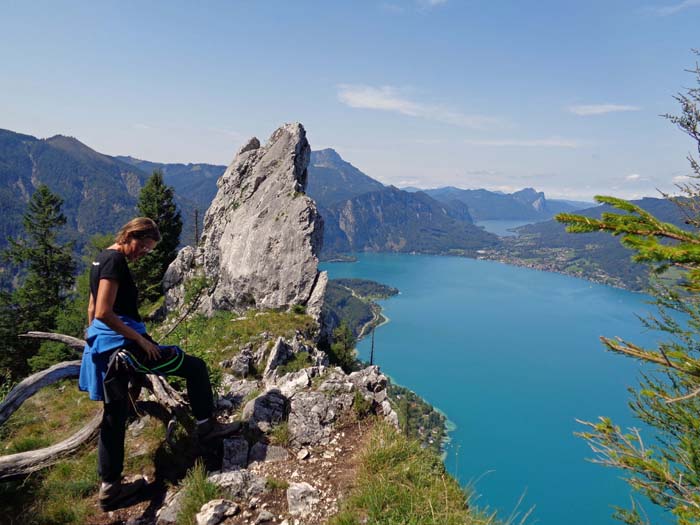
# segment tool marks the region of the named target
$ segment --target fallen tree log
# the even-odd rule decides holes
[[[31,331],[24,334],[21,334],[17,337],[24,338],[28,338],[49,340],[61,342],[74,349],[82,352],[86,343],[84,340],[63,334],[51,332]]]
[[[25,476],[54,464],[61,459],[74,453],[97,436],[102,418],[101,410],[87,425],[67,439],[58,443],[45,448],[0,457],[0,481],[4,481]]]
[[[42,388],[50,385],[63,379],[78,377],[80,368],[80,361],[71,361],[57,364],[47,369],[34,374],[26,378],[13,388],[0,406],[0,426],[19,408],[24,401],[33,395]]]
[[[90,422],[70,437],[65,440],[45,448],[0,457],[0,481],[21,477],[45,468],[74,453],[97,436],[102,416],[102,410]],[[71,361],[57,364],[45,370],[36,373],[26,378],[14,387],[0,405],[0,426],[30,397],[43,388],[64,379],[79,377],[80,361]],[[136,376],[143,379],[144,386],[151,391],[156,401],[169,415],[168,429],[170,433],[176,419],[183,421],[188,420],[187,404],[179,393],[169,385],[163,377],[153,375],[149,376]],[[19,336],[59,341],[77,349],[82,349],[85,342],[73,337],[47,332],[30,332]],[[133,398],[136,402],[137,393]]]

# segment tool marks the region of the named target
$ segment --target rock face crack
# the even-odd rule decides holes
[[[323,234],[323,222],[313,200],[305,194],[310,149],[303,126],[298,123],[284,125],[275,131],[263,147],[255,137],[243,145],[226,171],[217,183],[218,192],[205,216],[200,246],[184,248],[166,272],[164,280],[166,310],[178,310],[184,306],[189,282],[198,276],[200,283],[204,278],[211,287],[200,299],[197,311],[209,315],[218,309],[235,310],[249,307],[278,309],[298,305],[310,306],[314,314],[319,310],[317,303],[323,296],[325,280],[319,279],[318,260]]]

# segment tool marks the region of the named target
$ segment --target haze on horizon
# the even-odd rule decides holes
[[[299,121],[305,125],[313,150],[330,147],[371,177],[395,186],[483,188],[508,192],[531,186],[551,197],[587,200],[600,193],[630,198],[658,195],[657,189],[670,192],[690,172],[686,158],[693,144],[660,115],[680,111],[673,96],[694,81],[684,70],[694,65],[700,0],[591,2],[568,5],[550,0],[536,3],[441,0],[376,0],[348,4],[317,2],[286,3],[176,2],[4,2],[0,26],[3,81],[0,85],[0,127],[40,137],[67,134],[108,155],[127,155],[158,162],[203,162],[228,165],[240,143],[254,134],[264,140],[282,122]]]

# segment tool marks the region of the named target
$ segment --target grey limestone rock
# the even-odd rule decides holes
[[[249,446],[247,441],[241,437],[228,439],[223,440],[223,455],[222,470],[227,471],[247,467],[248,459]]]
[[[293,347],[288,344],[282,337],[279,337],[272,348],[268,357],[265,369],[262,376],[268,378],[273,374],[275,369],[283,364],[293,357],[294,353],[295,353]]]
[[[228,374],[224,374],[221,383],[221,385],[218,390],[219,394],[227,399],[236,407],[240,406],[247,397],[259,389],[258,382],[253,380],[238,380],[232,375]]]
[[[195,515],[196,525],[217,525],[227,518],[234,516],[239,512],[240,508],[235,502],[222,499],[215,499],[206,503],[201,507],[200,512]]]
[[[400,429],[399,419],[398,418],[398,414],[394,411],[392,409],[391,413],[385,416],[385,420],[389,423],[393,425],[397,430]]]
[[[265,462],[270,462],[283,461],[288,459],[289,455],[287,451],[284,447],[266,444],[261,442],[258,442],[250,448],[249,460],[251,463],[256,461]]]
[[[295,393],[306,388],[311,384],[311,380],[316,374],[316,367],[311,367],[287,374],[275,379],[275,385],[283,395],[289,398]]]
[[[168,301],[172,304],[180,304],[184,302],[185,290],[183,279],[185,276],[192,272],[195,266],[195,249],[191,246],[185,246],[178,254],[176,258],[170,265],[163,278],[163,286],[164,290],[170,290],[170,295],[166,302],[166,309],[167,311]]]
[[[199,302],[198,311],[210,315],[216,310],[236,310],[248,308],[287,308],[295,304],[306,305],[316,312],[322,298],[324,278],[319,278],[317,255],[322,243],[323,223],[313,200],[305,195],[310,149],[303,126],[297,123],[283,125],[273,133],[264,147],[254,138],[244,145],[217,183],[218,192],[206,214],[200,245],[196,249],[189,247],[182,250],[168,269],[164,281],[166,296],[165,305],[167,310],[177,310],[183,306],[186,282],[196,276],[205,276],[210,287]]]
[[[245,404],[242,414],[243,419],[248,421],[249,428],[256,428],[264,432],[269,431],[273,425],[278,423],[284,420],[287,413],[288,399],[277,389],[271,389]]]
[[[305,517],[312,513],[314,507],[320,500],[320,491],[308,483],[303,482],[301,483],[291,483],[286,492],[289,513],[293,516]]]
[[[242,499],[249,499],[266,491],[266,480],[245,469],[240,469],[227,472],[216,473],[209,476],[208,480],[228,490],[232,497]]]
[[[306,313],[318,320],[321,316],[321,312],[323,305],[326,290],[328,283],[328,273],[324,271],[319,273],[316,284],[308,301]]]
[[[273,520],[275,517],[271,512],[266,510],[262,510],[259,514],[257,518],[255,520],[254,524],[257,525],[264,523],[267,523]]]
[[[318,390],[324,392],[342,392],[346,393],[353,392],[357,387],[347,379],[347,376],[332,373],[318,386]]]
[[[352,406],[353,394],[347,393],[338,393],[330,397],[323,392],[309,391],[303,391],[295,394],[291,399],[291,403],[288,424],[292,445],[297,446],[325,444],[329,443],[332,433],[333,424],[341,413]]]
[[[182,491],[175,492],[169,491],[166,496],[164,504],[158,511],[156,515],[156,525],[173,525],[177,523],[177,517],[181,507],[182,501],[185,495]]]
[[[380,369],[376,366],[369,366],[359,371],[353,372],[347,378],[360,389],[370,394],[385,390],[387,385],[387,378],[378,370]]]
[[[232,373],[238,377],[245,378],[251,373],[251,366],[254,362],[253,352],[248,348],[244,348],[233,358],[223,363],[226,367],[230,369]]]
[[[377,366],[369,366],[361,370],[351,373],[348,378],[365,398],[373,400],[375,407],[378,407],[378,412],[384,416],[385,420],[397,428],[399,428],[399,423],[398,416],[389,402],[386,390],[388,379],[382,374]]]

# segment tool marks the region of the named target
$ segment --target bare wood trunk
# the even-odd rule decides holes
[[[0,425],[4,424],[7,419],[19,408],[24,401],[33,395],[39,390],[44,387],[52,384],[62,379],[69,378],[78,377],[80,368],[80,361],[71,361],[57,364],[47,369],[34,374],[26,378],[13,388],[0,406]]]
[[[29,338],[49,340],[61,342],[74,349],[82,351],[86,343],[84,340],[70,336],[58,333],[50,332],[31,331],[24,334],[20,334],[19,337],[24,338]]]
[[[4,481],[25,476],[54,464],[63,458],[72,454],[91,441],[97,436],[102,418],[101,410],[91,421],[75,434],[65,440],[45,448],[0,457],[0,481]]]

